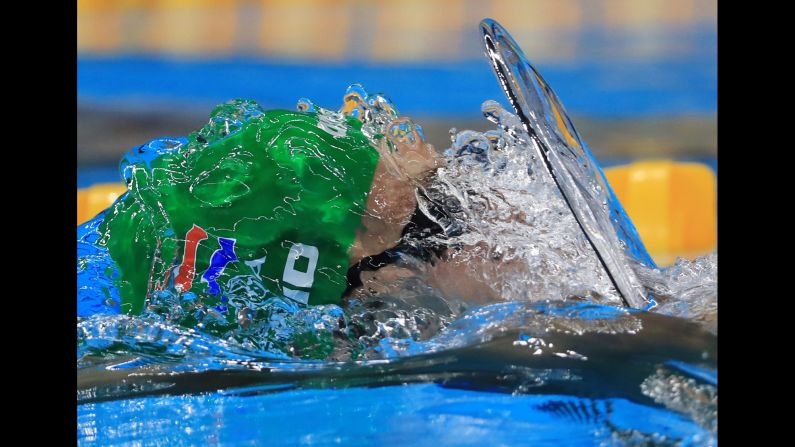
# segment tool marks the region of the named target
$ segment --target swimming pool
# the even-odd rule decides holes
[[[186,305],[193,311],[195,298],[163,289],[149,297],[142,315],[127,315],[119,310],[113,269],[99,241],[103,213],[78,230],[78,441],[85,445],[271,445],[398,444],[421,445],[714,445],[717,441],[717,254],[678,262],[664,271],[655,266],[609,187],[595,187],[604,176],[552,94],[539,96],[540,107],[516,116],[487,101],[482,110],[498,127],[493,133],[457,132],[446,155],[451,162],[437,174],[446,187],[445,194],[461,198],[441,223],[450,228],[468,222],[471,230],[449,232],[462,245],[489,247],[482,259],[508,266],[523,260],[528,268],[498,269],[490,282],[498,302],[460,302],[438,294],[421,281],[409,279],[384,293],[351,300],[341,307],[334,304],[309,306],[275,295],[258,304],[264,320],[232,332],[209,325],[209,309],[199,309],[194,328],[181,320]],[[520,119],[548,120],[555,115],[565,138],[556,141],[539,130],[546,124],[539,120],[522,134]],[[557,164],[552,148],[571,149],[579,149],[578,165]],[[555,177],[581,167],[570,184]],[[148,148],[177,148],[156,140]],[[302,100],[302,104],[314,113],[314,104]]]

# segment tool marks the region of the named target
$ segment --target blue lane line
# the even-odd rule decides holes
[[[505,99],[487,63],[479,60],[432,64],[419,63],[379,64],[360,62],[336,63],[292,62],[240,57],[219,60],[158,58],[154,56],[122,56],[104,57],[82,56],[78,60],[78,96],[83,101],[145,105],[151,103],[172,103],[178,107],[197,102],[217,104],[234,98],[256,99],[265,107],[294,109],[298,98],[307,97],[323,107],[338,108],[347,84],[359,82],[372,92],[385,91],[403,114],[417,116],[478,117],[482,101],[493,98],[505,104]],[[669,116],[685,114],[711,114],[717,111],[717,71],[715,58],[698,56],[675,60],[635,61],[594,61],[573,65],[538,64],[537,68],[556,91],[571,114],[610,117]]]

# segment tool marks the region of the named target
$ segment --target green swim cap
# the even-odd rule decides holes
[[[347,286],[348,254],[360,225],[380,154],[361,131],[361,121],[322,109],[315,112],[265,111],[254,102],[238,100],[216,107],[207,126],[185,138],[156,140],[158,145],[141,146],[139,156],[134,149],[122,162],[121,168],[129,189],[107,212],[100,228],[100,245],[105,245],[118,268],[122,313],[141,313],[147,298],[158,293],[176,293],[184,300],[200,300],[222,312],[254,306],[274,294],[312,305],[338,303]]]

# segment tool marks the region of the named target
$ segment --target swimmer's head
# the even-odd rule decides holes
[[[425,184],[431,175],[440,164],[440,160],[432,145],[426,142],[422,128],[406,117],[401,117],[392,102],[381,94],[369,95],[359,83],[349,86],[343,98],[343,104],[338,113],[362,123],[362,132],[367,135],[371,145],[378,151],[379,161],[374,175],[361,225],[357,230],[356,240],[350,251],[351,265],[366,256],[375,255],[395,246],[417,207],[416,188]],[[334,113],[315,105],[306,98],[298,101],[298,110],[330,114]]]
[[[365,105],[343,113],[314,108],[296,112],[280,110],[266,111],[252,101],[234,101],[215,108],[208,124],[187,138],[161,139],[132,150],[122,161],[122,173],[130,189],[106,215],[101,240],[118,266],[123,312],[140,313],[148,297],[165,291],[179,295],[190,293],[232,315],[235,309],[254,307],[270,295],[284,296],[308,304],[337,303],[347,285],[346,274],[348,267],[362,258],[396,246],[416,207],[415,190],[438,164],[433,148],[424,142],[421,129],[396,113],[379,95],[372,110]]]

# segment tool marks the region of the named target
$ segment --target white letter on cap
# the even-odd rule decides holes
[[[292,245],[289,252],[284,271],[283,276],[284,281],[297,287],[311,287],[314,280],[314,274],[317,264],[319,253],[318,249],[313,246],[298,243]],[[295,270],[295,261],[302,256],[307,257],[309,261],[307,271],[303,272]]]

